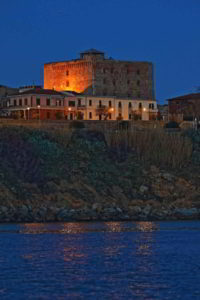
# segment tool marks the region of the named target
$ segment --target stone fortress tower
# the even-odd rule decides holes
[[[101,96],[112,96],[136,99],[155,99],[154,88],[154,79],[153,64],[149,62],[124,61],[112,59],[112,58],[106,59],[104,53],[95,49],[90,49],[80,53],[80,58],[68,61],[46,63],[44,66],[44,89],[54,89],[58,91],[73,91],[78,93],[82,93],[86,95]]]

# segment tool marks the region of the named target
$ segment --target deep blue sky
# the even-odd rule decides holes
[[[80,51],[90,48],[95,48],[105,51],[107,55],[117,59],[151,61],[155,64],[156,72],[156,98],[161,102],[168,98],[185,93],[194,92],[196,87],[200,86],[200,0],[194,0],[0,0],[0,84],[12,86],[28,85],[33,83],[38,84],[42,83],[42,70],[45,62],[76,58]]]

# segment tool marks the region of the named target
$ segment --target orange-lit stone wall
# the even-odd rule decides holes
[[[82,60],[72,62],[62,62],[46,64],[44,66],[44,89],[53,89],[59,91],[74,91],[80,93],[86,92],[84,93],[92,94],[92,86],[93,66],[92,62]]]

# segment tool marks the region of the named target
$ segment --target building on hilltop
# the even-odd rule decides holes
[[[54,120],[58,119],[69,120],[115,120],[152,120],[157,118],[157,104],[155,100],[142,100],[126,98],[118,98],[114,96],[90,96],[68,91],[62,92],[58,92],[54,90],[35,88],[32,89],[26,89],[23,91],[15,93],[12,95],[6,96],[3,100],[3,106],[0,112],[1,113],[12,118],[30,120],[34,119],[43,120]]]
[[[94,49],[90,49],[80,53],[80,58],[68,61],[46,63],[44,66],[44,89],[53,89],[59,91],[63,91],[70,90],[87,95],[100,96],[112,96],[138,99],[155,100],[154,81],[154,75],[153,64],[149,62],[125,61],[105,58],[105,53]]]
[[[184,95],[169,99],[168,100],[169,114],[169,118],[170,120],[181,121],[191,121],[195,119],[195,118],[200,120],[200,93],[193,93],[191,94]]]

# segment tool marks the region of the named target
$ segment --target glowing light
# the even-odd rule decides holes
[[[72,110],[70,106],[68,109],[70,112]]]
[[[146,108],[143,108],[143,111],[146,111]]]

